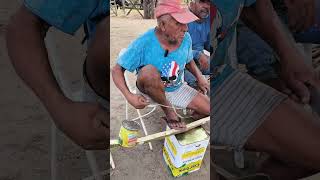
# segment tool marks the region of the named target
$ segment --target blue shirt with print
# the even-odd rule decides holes
[[[189,32],[192,39],[192,45],[194,60],[199,60],[200,55],[203,51],[204,50],[210,51],[210,16],[208,16],[208,17],[203,20],[205,21],[200,22],[198,21],[194,21],[188,24],[188,32]]]
[[[161,76],[162,81],[165,85],[165,92],[171,92],[176,90],[182,85],[183,81],[182,77],[184,72],[185,66],[187,64],[193,59],[192,48],[192,43],[190,35],[186,32],[183,40],[180,46],[175,50],[169,53],[165,56],[166,52],[162,47],[155,33],[155,28],[152,28],[138,38],[129,45],[125,52],[118,57],[117,63],[122,67],[130,72],[139,71],[139,69],[146,65],[152,65],[157,68]]]

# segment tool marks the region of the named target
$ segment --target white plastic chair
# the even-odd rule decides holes
[[[151,109],[147,113],[142,115],[141,111],[140,109],[136,109],[138,116],[138,118],[129,118],[129,104],[125,97],[123,96],[125,100],[125,109],[126,113],[125,116],[126,120],[135,120],[139,119],[143,130],[145,135],[147,136],[148,134],[143,118],[151,114],[156,110],[157,106],[158,105],[153,105],[151,104],[145,107]],[[136,94],[136,87],[131,84],[133,83],[130,83],[128,72],[125,72],[124,74],[125,80],[130,92]],[[113,169],[115,168],[115,162],[114,164],[113,158],[111,152],[110,153],[110,164]],[[148,143],[150,150],[153,150],[152,143],[150,142]],[[119,54],[119,56],[123,53],[124,53],[126,49],[122,49]]]
[[[52,37],[52,33],[48,32],[45,40],[51,65],[57,81],[66,96],[74,100],[77,99],[77,100],[81,100],[81,95],[78,94],[78,97],[74,92],[73,94],[69,86],[64,77],[65,77],[62,71],[62,65],[59,58],[58,58],[56,50],[55,45],[54,37]],[[58,132],[54,122],[52,122],[51,127],[51,180],[58,180],[57,163],[57,144],[58,146],[57,136]],[[87,180],[91,179],[102,180],[102,175],[107,174],[107,171],[100,172],[98,168],[96,159],[93,151],[85,151],[88,162],[88,163],[93,174],[93,176],[92,177],[84,178]]]
[[[146,127],[144,123],[143,117],[145,117],[149,115],[155,111],[157,107],[157,105],[150,104],[145,108],[150,108],[151,110],[145,114],[143,115],[141,115],[141,111],[140,109],[136,109],[138,116],[139,120],[140,118],[141,125],[145,135],[147,136],[148,134]],[[130,81],[129,82],[128,72],[125,72],[125,80],[128,87],[130,91],[131,92],[135,94],[136,94],[136,87],[132,87]],[[126,106],[126,119],[129,120],[130,120],[129,115],[129,104],[127,100],[125,98]],[[151,142],[148,142],[150,150],[154,149],[152,147],[152,146]]]

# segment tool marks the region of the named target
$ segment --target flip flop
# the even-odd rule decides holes
[[[182,130],[186,128],[186,126],[185,122],[181,121],[180,117],[178,121],[176,120],[171,119],[169,120],[165,117],[160,118],[163,119],[171,129],[180,130]],[[182,126],[174,126],[176,125],[173,125],[178,123],[182,123]]]

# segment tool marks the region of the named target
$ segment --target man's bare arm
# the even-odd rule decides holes
[[[55,79],[49,62],[44,40],[46,28],[44,23],[36,16],[30,13],[23,5],[13,17],[8,27],[7,38],[7,46],[9,55],[13,65],[17,73],[23,80],[33,91],[40,99],[54,120],[57,127],[61,130],[76,143],[86,149],[105,149],[108,144],[106,136],[109,131],[108,127],[103,126],[101,122],[106,122],[105,118],[108,118],[108,113],[97,105],[73,102],[66,97],[64,95]]]
[[[285,60],[288,58],[282,58],[287,56],[287,52],[293,51],[295,50],[294,46],[293,41],[285,32],[282,24],[278,16],[275,12],[271,3],[270,0],[257,0],[255,4],[249,7],[245,7],[241,15],[241,19],[253,30],[259,34],[265,41],[269,43],[272,48],[279,54],[280,58]]]
[[[196,65],[194,61],[195,60],[191,60],[186,66],[187,70],[188,70],[195,76],[198,81],[200,80],[198,79],[203,79],[202,73],[201,72],[197,66]]]
[[[51,106],[56,106],[67,101],[67,98],[64,96],[55,79],[49,63],[47,52],[44,41],[45,33],[45,23],[30,12],[23,6],[13,17],[8,27],[7,34],[7,43],[8,53],[17,73],[24,81],[36,94],[48,109],[54,108]]]
[[[310,93],[306,84],[311,85],[320,89],[320,82],[319,80],[313,71],[312,67],[308,67],[305,63],[303,59],[305,58],[298,50],[295,46],[293,38],[284,30],[284,28],[274,10],[270,1],[271,0],[257,0],[255,4],[249,7],[244,8],[243,12],[241,16],[245,23],[260,35],[265,41],[269,43],[272,48],[277,52],[280,58],[281,66],[281,77],[283,81],[298,95],[303,103],[308,103],[310,100]]]

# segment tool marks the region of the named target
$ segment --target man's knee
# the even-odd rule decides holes
[[[138,88],[144,92],[146,92],[151,89],[158,88],[164,89],[162,88],[164,88],[162,83],[161,80],[160,74],[157,69],[157,68],[152,65],[147,65],[145,66],[139,70],[137,81]]]
[[[204,115],[208,115],[209,117],[210,113],[210,102],[209,98],[205,95],[199,93],[197,96],[195,96],[188,106],[188,108],[192,109]]]

